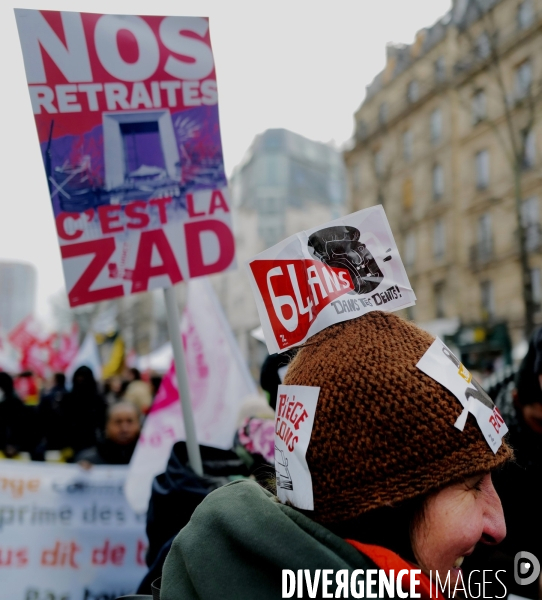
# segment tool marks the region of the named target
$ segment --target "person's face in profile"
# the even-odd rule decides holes
[[[472,477],[460,483],[449,485],[427,499],[422,516],[414,527],[412,534],[412,545],[418,564],[427,575],[438,570],[440,579],[444,580],[450,571],[452,585],[455,586],[463,559],[472,553],[478,543],[497,544],[503,540],[506,534],[506,529],[501,502],[493,485],[490,473]]]

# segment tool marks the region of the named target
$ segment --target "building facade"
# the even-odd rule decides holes
[[[345,155],[349,184],[351,212],[379,203],[383,203],[418,301],[406,315],[439,335],[458,334],[465,346],[495,357],[498,353],[491,340],[492,331],[505,323],[514,346],[524,337],[525,315],[518,221],[522,222],[528,258],[528,274],[536,304],[541,300],[542,238],[540,234],[540,202],[542,183],[538,150],[541,146],[542,124],[542,0],[454,0],[452,11],[431,27],[420,31],[412,45],[388,45],[386,67],[368,87],[366,97],[355,116],[356,129],[352,147]],[[542,316],[537,312],[534,316],[539,323]]]
[[[0,328],[4,333],[8,333],[27,316],[33,314],[35,309],[37,286],[37,273],[34,265],[16,262],[0,261]]]
[[[214,276],[212,280],[224,310],[244,355],[248,360],[255,378],[266,355],[265,346],[253,338],[249,333],[260,324],[245,264],[248,259],[295,233],[319,225],[344,214],[346,199],[346,176],[343,160],[340,152],[327,144],[316,142],[284,129],[271,129],[257,136],[240,164],[235,169],[230,182],[233,210],[233,218],[236,246],[237,270]]]

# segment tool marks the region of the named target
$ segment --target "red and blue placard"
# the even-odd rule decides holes
[[[115,15],[15,9],[30,95],[58,234],[70,306],[105,300],[176,284],[184,280],[223,271],[234,266],[234,246],[229,199],[220,138],[216,76],[207,18]]]

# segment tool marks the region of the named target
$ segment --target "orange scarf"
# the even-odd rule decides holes
[[[397,574],[401,569],[406,569],[410,572],[414,567],[414,565],[401,558],[399,555],[392,551],[379,546],[360,543],[354,540],[346,539],[345,541],[351,545],[374,562],[378,568],[384,570],[389,576],[389,572],[392,568]],[[429,578],[423,572],[419,574],[419,585],[416,586],[416,592],[421,594],[421,600],[431,600],[435,598],[442,598],[435,586],[433,590]]]

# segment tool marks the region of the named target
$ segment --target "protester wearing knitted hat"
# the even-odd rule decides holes
[[[504,442],[492,450],[474,416],[473,404],[464,407],[450,390],[416,366],[432,347],[433,337],[393,314],[375,311],[353,320],[331,326],[309,339],[290,365],[284,384],[317,389],[318,398],[305,459],[312,482],[313,510],[302,510],[274,500],[269,493],[249,482],[238,482],[212,493],[195,512],[190,523],[179,533],[164,567],[162,598],[281,598],[281,570],[288,569],[295,573],[307,569],[385,569],[420,568],[423,572],[422,597],[429,597],[429,577],[438,571],[443,580],[450,571],[452,588],[461,575],[460,564],[478,543],[498,544],[506,533],[500,502],[491,482],[490,471],[512,458],[512,451]],[[486,402],[477,383],[474,395]],[[462,429],[458,426],[461,415],[467,418]]]
[[[314,519],[322,523],[334,523],[354,518],[371,509],[395,504],[495,468],[510,458],[510,449],[504,444],[495,456],[488,446],[474,419],[469,419],[462,433],[453,427],[463,408],[452,393],[415,366],[433,343],[434,338],[414,325],[390,313],[374,311],[361,318],[335,325],[314,336],[290,365],[284,384],[320,387],[317,410],[307,457],[312,478],[315,500]]]

